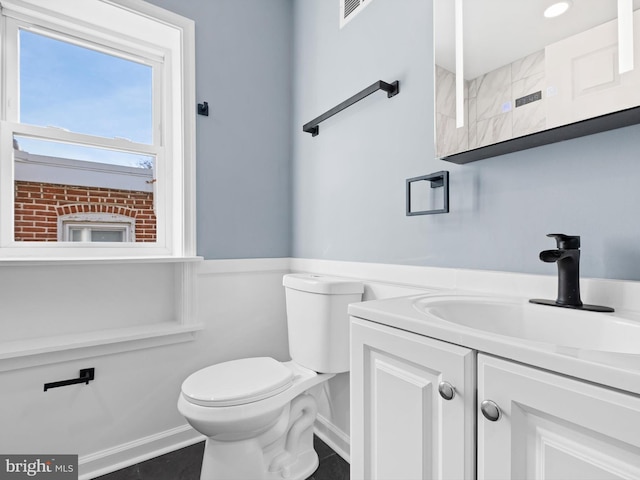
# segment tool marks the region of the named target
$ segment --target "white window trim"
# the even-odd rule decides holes
[[[162,111],[166,124],[155,124],[154,145],[139,144],[122,139],[108,139],[18,123],[17,108],[17,78],[14,74],[17,60],[6,35],[0,42],[0,48],[10,55],[3,55],[0,77],[3,83],[0,131],[0,261],[58,260],[65,261],[92,258],[96,260],[150,258],[193,258],[195,254],[195,41],[193,21],[140,0],[84,0],[80,3],[61,0],[1,0],[4,28],[8,25],[36,25],[42,31],[54,28],[66,35],[83,39],[80,44],[92,43],[104,45],[106,50],[116,50],[146,61],[152,64],[160,57],[164,60],[163,76],[153,80],[162,84],[161,106],[154,105],[154,111]],[[157,156],[157,177],[167,179],[156,184],[158,220],[157,229],[160,241],[156,243],[116,244],[107,246],[87,245],[80,247],[72,242],[15,242],[13,232],[13,159],[12,138],[14,134],[57,139],[135,152],[146,152]],[[145,23],[146,28],[135,38],[127,34],[128,22],[107,20],[106,11],[121,18]],[[164,161],[169,158],[183,161]],[[168,91],[178,92],[169,96]],[[166,35],[168,27],[172,35]]]

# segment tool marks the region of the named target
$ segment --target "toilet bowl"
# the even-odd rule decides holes
[[[233,480],[286,479],[307,478],[317,467],[317,456],[313,450],[312,429],[317,409],[314,398],[303,392],[331,378],[335,374],[320,374],[291,362],[281,363],[269,357],[243,359],[217,364],[218,372],[201,370],[188,379],[191,385],[184,386],[178,402],[178,410],[196,430],[208,437],[203,464],[201,479],[224,479]],[[194,386],[201,376],[212,378],[227,369],[230,374],[237,370],[245,370],[249,365],[258,367],[255,373],[262,373],[266,370],[279,370],[275,365],[283,368],[275,374],[285,376],[285,371],[291,375],[283,389],[281,377],[273,383],[271,392],[258,392],[251,387],[245,393],[239,387],[236,391],[235,400],[222,400],[219,392],[215,391],[215,383],[207,383],[212,388],[203,392]],[[257,395],[263,398],[253,401],[249,401]],[[240,459],[239,465],[229,459]],[[245,380],[253,378],[250,374]]]
[[[287,298],[287,315],[291,361],[281,362],[269,357],[245,358],[212,365],[190,375],[183,383],[178,402],[178,409],[192,427],[207,437],[200,480],[303,480],[310,476],[318,466],[318,457],[313,448],[313,427],[317,412],[316,399],[306,391],[349,369],[348,350],[349,327],[347,304],[361,300],[363,284],[355,281],[307,274],[293,274],[284,276]]]

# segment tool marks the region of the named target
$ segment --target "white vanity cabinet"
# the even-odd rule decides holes
[[[519,479],[578,480],[640,479],[640,398],[636,396],[479,353],[478,358],[478,480]],[[481,403],[486,400],[494,402],[501,411],[500,418],[494,421],[488,420],[481,411]],[[487,413],[492,414],[489,403]]]
[[[516,362],[398,328],[351,317],[351,479],[356,480],[421,480],[425,479],[486,480],[591,480],[640,480],[640,396]],[[455,394],[451,400],[443,399],[438,388],[444,381],[454,386]]]
[[[351,332],[351,479],[359,480],[473,479],[475,473],[475,351],[398,329],[352,317]],[[453,392],[453,399],[445,399]]]

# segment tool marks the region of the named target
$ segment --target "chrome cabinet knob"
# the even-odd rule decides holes
[[[497,421],[501,418],[502,414],[500,408],[496,403],[491,400],[484,400],[481,404],[481,409],[482,413],[486,419],[493,422]]]
[[[455,394],[455,389],[449,382],[443,381],[439,383],[439,385],[438,390],[441,397],[446,400],[451,400],[454,398]]]

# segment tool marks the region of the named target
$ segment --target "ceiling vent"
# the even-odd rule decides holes
[[[342,28],[354,17],[367,6],[371,3],[372,0],[340,0],[340,28]]]

